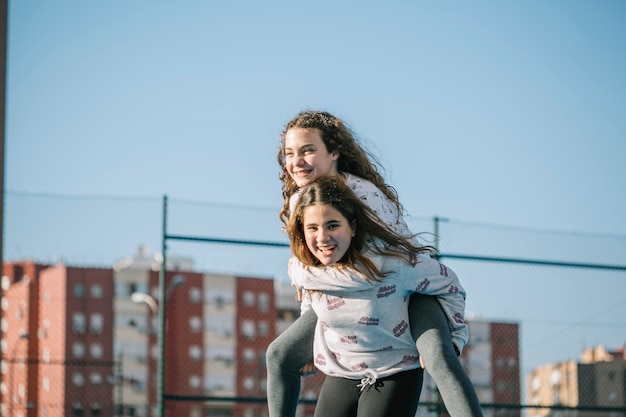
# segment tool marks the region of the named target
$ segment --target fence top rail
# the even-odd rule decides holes
[[[568,267],[622,271],[626,271],[626,265],[597,264],[591,263],[582,263],[519,258],[470,255],[446,253],[441,253],[436,256],[440,259],[446,258],[451,259],[457,259],[475,261],[499,262],[560,267]],[[192,241],[201,242],[229,244],[263,246],[282,247],[289,247],[289,243],[283,242],[276,242],[257,240],[229,239],[186,235],[178,235],[168,234],[163,237],[167,240]]]
[[[445,253],[437,255],[440,258],[445,258],[479,261],[514,263],[562,267],[571,267],[593,269],[613,270],[620,271],[626,271],[626,265],[597,264],[591,263],[582,263],[558,261],[554,261],[531,259],[517,258],[503,257],[483,256],[456,254],[448,254]]]

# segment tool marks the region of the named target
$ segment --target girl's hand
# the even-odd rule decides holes
[[[307,376],[315,374],[317,371],[313,361],[310,361],[301,368],[300,372],[302,376]]]

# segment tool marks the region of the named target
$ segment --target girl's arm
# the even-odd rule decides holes
[[[368,283],[363,275],[355,269],[341,266],[327,266],[321,267],[305,266],[297,258],[293,257],[289,261],[288,268],[288,272],[291,279],[297,288],[304,289],[325,291],[323,290],[334,291],[341,290],[356,291],[371,288],[371,284]],[[375,265],[380,270],[383,265],[383,257],[370,252],[367,256]]]

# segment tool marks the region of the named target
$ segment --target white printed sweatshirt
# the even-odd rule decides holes
[[[389,226],[400,236],[413,236],[404,219],[399,212],[396,204],[389,200],[379,188],[369,181],[349,173],[342,173],[346,179],[346,183],[359,198],[372,210],[376,213],[383,223]],[[349,288],[345,285],[361,285],[365,282],[363,276],[356,270],[349,268],[326,267],[320,268],[306,268],[293,256],[289,262],[289,275],[293,281],[306,279],[309,274],[313,277],[326,276],[332,283]],[[468,333],[466,326],[459,327],[454,318],[448,313],[448,317],[453,343],[461,353],[467,341]],[[300,193],[296,193],[290,197],[290,210],[293,214]],[[382,270],[382,256],[369,256],[379,270]],[[308,304],[309,300],[305,297],[301,305],[301,311],[304,312],[311,308]],[[448,310],[440,298],[440,303],[447,314]],[[421,244],[416,240],[412,239],[417,246]]]
[[[320,292],[305,292],[309,299],[306,305],[314,310],[318,318],[314,343],[314,359],[316,367],[327,375],[353,379],[372,384],[376,379],[419,367],[418,353],[409,328],[408,305],[410,295],[415,292],[437,296],[450,321],[454,343],[461,351],[467,340],[467,326],[464,321],[465,293],[455,272],[425,254],[419,254],[415,266],[399,258],[390,256],[382,257],[382,271],[394,271],[380,282],[369,284],[355,271],[346,279],[337,281],[337,277],[327,272],[346,268],[328,266],[323,268],[296,266],[312,273],[293,274],[297,287]],[[290,267],[295,266],[292,260]]]

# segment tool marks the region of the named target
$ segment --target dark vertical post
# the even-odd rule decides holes
[[[434,224],[434,231],[433,229],[434,236],[434,240],[433,245],[437,252],[439,251],[439,217],[434,216],[433,220]]]
[[[167,195],[163,195],[162,224],[162,263],[159,272],[159,289],[158,312],[158,320],[157,343],[158,343],[157,372],[156,400],[157,404],[157,417],[164,417],[164,397],[165,359],[165,341],[166,319],[166,273],[167,257],[166,253],[167,249],[166,241],[167,235]]]
[[[117,395],[119,403],[114,405],[115,409],[115,415],[120,417],[124,417],[124,402],[123,398],[124,386],[124,378],[123,369],[124,369],[123,362],[124,360],[123,353],[121,350],[117,357],[116,364],[116,377],[115,379],[116,383]]]

